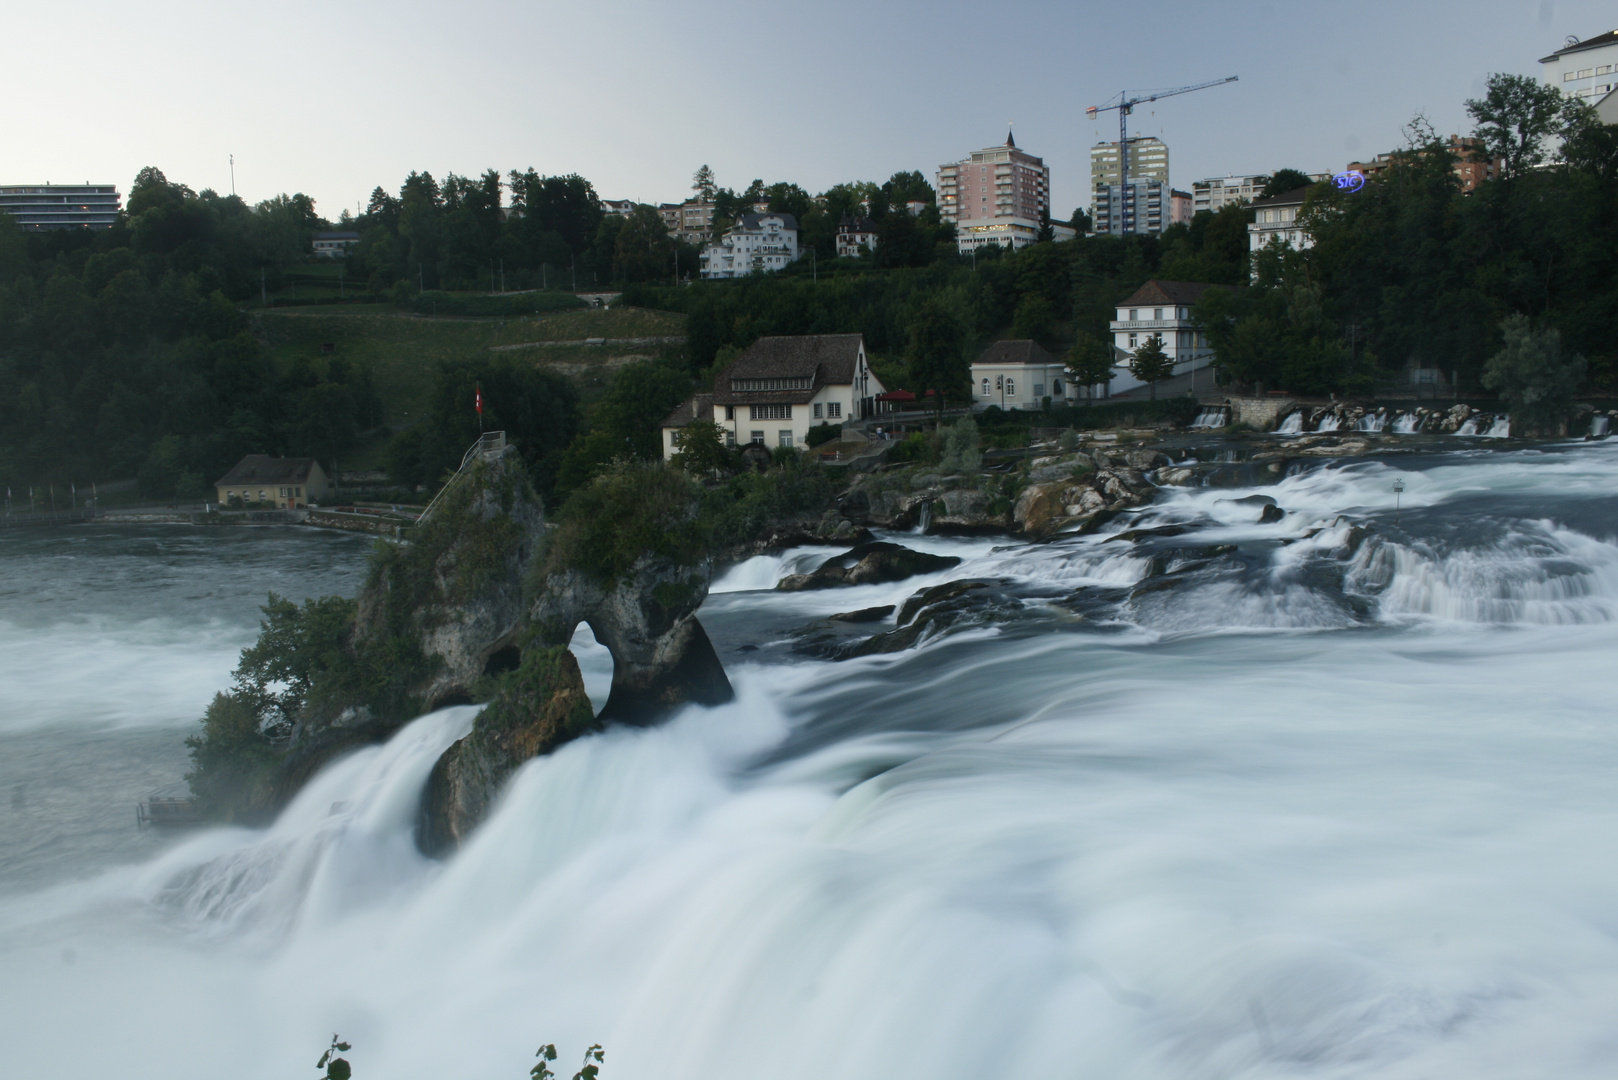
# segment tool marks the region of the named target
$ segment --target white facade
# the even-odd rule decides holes
[[[1166,184],[1154,178],[1131,178],[1128,187],[1128,206],[1124,204],[1125,188],[1117,183],[1093,188],[1093,227],[1096,234],[1126,235],[1131,234],[1159,235],[1170,221],[1172,206],[1164,205],[1170,201],[1170,190]]]
[[[1213,358],[1213,351],[1192,317],[1193,305],[1207,286],[1199,284],[1152,281],[1116,308],[1116,317],[1110,324],[1115,350],[1120,357],[1110,389],[1113,394],[1146,385],[1129,372],[1127,354],[1132,354],[1155,334],[1161,337],[1165,353],[1174,361],[1173,376],[1179,376],[1208,366]]]
[[[1269,179],[1268,175],[1251,175],[1207,178],[1192,184],[1193,212],[1218,212],[1224,205],[1250,203],[1260,196]]]
[[[1570,96],[1594,105],[1618,88],[1618,30],[1580,42],[1574,41],[1541,60],[1543,81]]]
[[[337,258],[346,254],[348,248],[358,244],[360,238],[358,232],[346,231],[338,232],[317,232],[314,237],[312,248],[314,256],[325,258]]]
[[[838,257],[857,257],[861,255],[861,246],[868,252],[874,252],[878,242],[878,235],[874,223],[862,218],[845,217],[840,222],[836,238],[836,253]]]
[[[1304,191],[1300,190],[1257,201],[1254,205],[1255,220],[1248,225],[1250,252],[1255,254],[1272,242],[1302,250],[1312,247],[1312,237],[1298,222],[1304,199]]]
[[[743,277],[754,273],[771,272],[784,268],[799,257],[799,232],[795,218],[789,214],[745,214],[721,237],[701,252],[701,274],[704,279],[717,279]]]
[[[1035,410],[1042,407],[1044,398],[1050,397],[1056,406],[1075,399],[1080,388],[1072,386],[1061,362],[1053,360],[1047,363],[975,362],[971,365],[974,407],[980,409],[995,406],[1007,409]]]

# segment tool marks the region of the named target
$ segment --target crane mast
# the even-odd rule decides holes
[[[1136,105],[1238,81],[1238,76],[1232,76],[1178,88],[1137,92],[1136,96],[1131,96],[1129,91],[1120,92],[1116,100],[1106,105],[1089,107],[1086,114],[1093,119],[1099,112],[1116,109],[1119,113],[1120,130],[1119,149],[1121,182],[1120,187],[1120,234],[1127,235],[1134,231],[1134,220],[1129,183],[1129,150],[1127,132],[1127,118]]]

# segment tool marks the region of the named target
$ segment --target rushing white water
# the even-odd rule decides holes
[[[1387,414],[1385,409],[1371,413],[1367,413],[1359,418],[1355,425],[1355,430],[1380,433],[1384,430],[1387,424]]]
[[[1420,418],[1416,413],[1407,412],[1398,414],[1395,418],[1392,429],[1395,434],[1415,434],[1419,429]]]
[[[1341,417],[1335,413],[1325,413],[1320,419],[1316,428],[1317,432],[1323,433],[1334,432],[1338,431],[1341,425]]]
[[[1303,430],[1304,414],[1300,411],[1295,411],[1284,418],[1277,430],[1277,434],[1300,434]]]
[[[1454,434],[1468,437],[1479,434],[1480,422],[1480,414],[1474,414],[1462,423]]]
[[[1489,428],[1483,432],[1484,437],[1495,438],[1504,438],[1510,436],[1510,417],[1506,413],[1495,416]]]
[[[1231,409],[1227,406],[1207,406],[1200,411],[1189,427],[1194,430],[1207,430],[1220,428],[1228,425]]]
[[[1603,414],[1592,415],[1589,434],[1596,438],[1605,438],[1610,432],[1610,417]]]
[[[1618,993],[1618,868],[1606,856],[1618,818],[1613,652],[1618,645],[1618,447],[1584,442],[1556,448],[1325,463],[1261,490],[1181,488],[1105,532],[1042,544],[905,535],[907,545],[963,558],[955,570],[898,583],[807,593],[774,593],[774,581],[825,556],[801,550],[744,563],[719,579],[701,615],[737,685],[738,701],[646,730],[611,729],[525,766],[470,846],[442,865],[419,857],[411,842],[417,794],[433,759],[472,722],[473,708],[445,710],[325,769],[271,829],[202,831],[147,861],[0,898],[0,1074],[159,1077],[183,1070],[251,1079],[303,1075],[335,1030],[354,1043],[356,1077],[523,1076],[539,1043],[607,1046],[605,1077],[1131,1076],[1603,1078],[1611,1074]],[[965,576],[993,584],[1007,604],[999,616],[893,655],[829,663],[792,654],[795,629],[833,612],[900,602],[920,588]],[[1285,516],[1265,525],[1248,494],[1272,495]],[[602,678],[602,659],[577,637],[587,678]]]

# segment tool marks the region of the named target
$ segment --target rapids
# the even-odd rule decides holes
[[[334,1030],[352,1042],[356,1079],[524,1076],[536,1045],[556,1041],[566,1059],[601,1041],[607,1080],[660,1077],[1345,1077],[1608,1077],[1618,1053],[1618,868],[1609,856],[1617,819],[1618,445],[1583,443],[1493,451],[1471,448],[1312,464],[1263,489],[1176,489],[1098,533],[1033,544],[1001,538],[893,537],[965,561],[949,572],[894,584],[776,594],[773,581],[839,549],[801,549],[736,565],[716,581],[701,616],[739,692],[730,706],[689,709],[661,728],[607,730],[524,767],[472,843],[443,865],[417,856],[410,837],[417,792],[438,753],[471,724],[474,707],[445,710],[327,768],[268,830],[214,829],[160,840],[136,836],[131,814],[83,823],[138,848],[79,843],[68,866],[23,851],[0,865],[0,1076],[304,1076]],[[178,743],[254,629],[247,584],[275,574],[294,595],[354,587],[361,548],[326,536],[265,531],[252,575],[246,541],[86,530],[26,541],[0,532],[0,741],[115,760],[132,730],[175,743],[151,772],[184,770]],[[902,653],[830,663],[794,651],[807,624],[966,576],[989,583],[995,604]],[[132,569],[53,585],[47,548],[72,541],[82,558]],[[574,641],[594,696],[610,673],[610,658],[583,633]],[[187,570],[147,582],[137,567],[184,542]],[[1262,526],[1248,494],[1273,495],[1285,516]],[[28,796],[5,819],[7,832],[40,825]]]

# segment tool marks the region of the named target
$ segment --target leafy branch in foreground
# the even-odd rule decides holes
[[[316,1067],[325,1069],[325,1080],[350,1080],[352,1069],[350,1063],[344,1058],[337,1056],[340,1052],[345,1053],[351,1050],[351,1044],[341,1041],[334,1032],[332,1044],[321,1056]]]
[[[585,1053],[581,1069],[574,1075],[573,1080],[596,1080],[599,1073],[600,1065],[604,1059],[604,1052],[600,1044],[594,1044]],[[557,1054],[554,1044],[545,1044],[535,1054],[540,1060],[530,1071],[531,1080],[552,1080],[556,1076],[548,1067],[549,1062],[556,1060]]]

